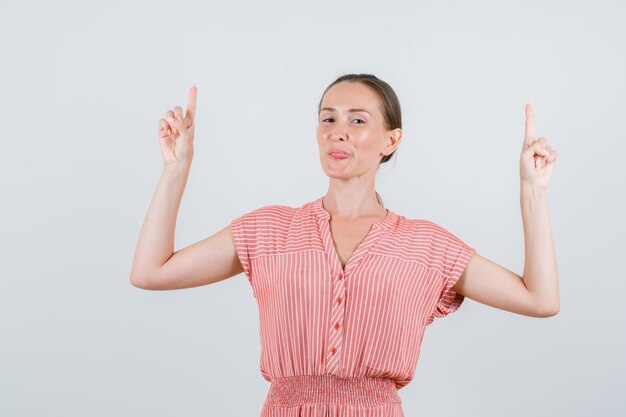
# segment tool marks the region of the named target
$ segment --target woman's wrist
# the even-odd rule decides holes
[[[181,162],[164,164],[163,167],[163,172],[166,173],[180,174],[181,173],[188,173],[190,170],[191,165],[191,161],[187,162]]]
[[[520,188],[520,194],[522,198],[540,199],[545,198],[546,190],[536,186],[522,182]]]

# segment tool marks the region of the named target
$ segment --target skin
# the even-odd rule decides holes
[[[401,140],[402,129],[387,130],[384,125],[378,95],[361,83],[342,82],[329,89],[323,98],[321,107],[335,109],[322,111],[318,120],[317,137],[321,165],[329,180],[329,187],[323,201],[324,207],[331,215],[331,231],[338,255],[344,265],[375,221],[383,219],[387,213],[375,198],[375,173],[381,158],[394,152]],[[163,170],[140,233],[129,279],[135,287],[151,290],[168,290],[188,288],[215,283],[243,272],[229,225],[211,236],[174,252],[174,236],[177,214],[186,184],[193,156],[197,86],[190,89],[186,114],[179,105],[166,112],[165,117],[159,121],[158,136],[164,162]],[[527,316],[546,317],[556,315],[559,310],[558,270],[551,233],[546,193],[558,154],[544,137],[535,138],[533,108],[527,103],[525,129],[520,158],[520,197],[525,243],[525,261],[523,277],[476,253],[471,259],[453,289],[469,298],[486,305]],[[340,161],[332,160],[327,153],[334,146],[349,151],[351,157]],[[351,108],[363,108],[370,113],[350,113]]]
[[[472,258],[457,282],[452,288],[462,294],[480,303],[511,312],[536,317],[547,317],[555,315],[559,312],[560,307],[557,262],[551,231],[546,193],[557,158],[559,153],[551,147],[545,137],[534,138],[534,113],[531,104],[527,103],[525,107],[526,116],[524,137],[520,157],[520,203],[523,223],[525,244],[525,260],[523,277],[477,254]]]
[[[334,215],[333,219],[348,221],[358,220],[366,218],[384,218],[387,212],[378,202],[375,195],[375,177],[378,165],[383,156],[393,153],[401,141],[402,131],[399,127],[390,131],[385,128],[378,96],[373,90],[361,83],[355,82],[341,82],[330,88],[322,98],[321,109],[318,119],[317,138],[321,165],[325,173],[329,178],[329,187],[324,199],[324,207]],[[349,151],[350,156],[343,160],[335,160],[327,154],[333,147]],[[363,109],[368,112],[350,112],[349,109]]]
[[[321,165],[329,179],[329,186],[323,205],[331,214],[331,233],[343,266],[367,233],[372,223],[386,216],[375,197],[375,175],[380,159],[394,151],[401,141],[402,129],[386,130],[378,97],[369,87],[357,82],[342,82],[329,89],[323,98],[321,108],[333,108],[320,111],[317,134]],[[477,253],[471,259],[453,289],[473,300],[492,307],[532,317],[550,317],[559,312],[558,274],[545,194],[558,153],[548,143],[545,137],[534,138],[534,112],[529,103],[525,106],[526,120],[523,144],[520,159],[520,195],[526,250],[524,274],[520,276]],[[335,146],[351,152],[350,158],[337,161],[328,156],[328,151]],[[353,107],[367,110],[371,113],[349,112]]]
[[[395,151],[401,140],[402,132],[400,128],[389,130],[385,127],[380,101],[377,94],[370,87],[358,82],[340,82],[329,89],[322,99],[318,120],[317,137],[321,166],[329,180],[328,190],[323,200],[323,206],[331,214],[330,227],[336,251],[343,268],[371,228],[373,223],[384,218],[388,212],[378,202],[375,195],[375,173],[382,157]],[[351,154],[348,158],[340,160],[333,159],[328,152],[338,148]],[[363,109],[356,112],[351,109]]]

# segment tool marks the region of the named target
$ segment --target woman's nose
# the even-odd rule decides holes
[[[344,140],[347,138],[347,134],[345,128],[342,126],[336,125],[338,126],[333,127],[333,129],[331,132],[331,139],[334,140]]]

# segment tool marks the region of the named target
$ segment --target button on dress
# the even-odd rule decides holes
[[[298,207],[271,205],[255,209],[232,220],[231,227],[238,255],[259,308],[261,357],[260,364],[261,375],[271,384],[260,417],[404,417],[398,391],[413,379],[426,326],[458,309],[465,297],[452,289],[476,250],[442,227],[425,219],[408,219],[388,209],[386,217],[374,223],[365,237],[343,267],[337,254],[330,230],[331,217],[321,198]]]

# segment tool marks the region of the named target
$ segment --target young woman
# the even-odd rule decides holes
[[[214,283],[245,272],[259,306],[261,345],[261,373],[271,383],[261,417],[342,416],[404,416],[397,391],[412,381],[426,325],[457,310],[466,296],[489,306],[533,317],[549,317],[559,311],[558,275],[545,194],[557,156],[544,137],[535,139],[532,107],[526,104],[526,126],[520,160],[520,199],[524,229],[526,258],[522,277],[480,255],[458,237],[437,224],[423,219],[408,219],[384,207],[375,189],[375,175],[379,165],[391,159],[402,138],[400,105],[394,90],[385,82],[371,74],[349,74],[340,77],[326,88],[319,103],[317,137],[321,165],[330,182],[326,195],[298,207],[268,205],[239,216],[218,233],[178,251],[173,251],[175,221],[193,156],[196,98],[196,88],[192,86],[185,115],[178,105],[159,121],[159,133],[164,169],[140,234],[130,277],[133,286],[154,291],[194,287]]]

